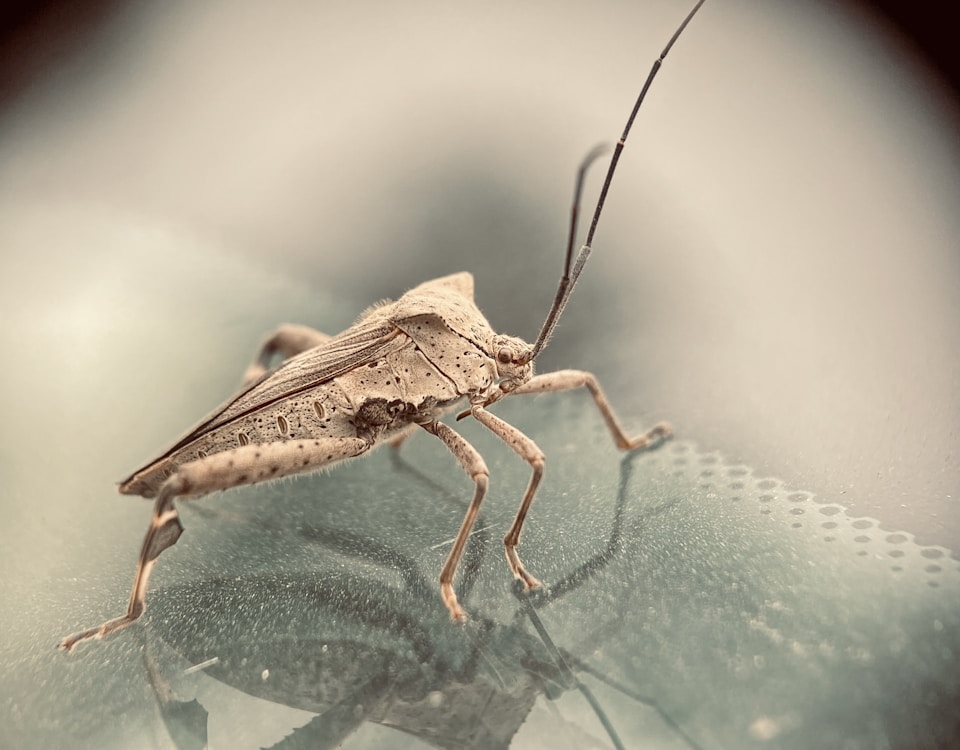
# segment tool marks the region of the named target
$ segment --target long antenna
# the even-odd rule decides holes
[[[554,302],[532,349],[531,360],[537,357],[548,342],[592,249],[593,240],[604,204],[619,160],[635,118],[653,81],[674,44],[706,0],[699,0],[672,36],[654,63],[633,107],[621,136],[615,147],[585,241],[574,260],[572,256],[572,249],[575,239],[583,182],[586,170],[601,153],[599,146],[592,149],[578,169],[571,212],[571,220],[564,271],[558,287]]]

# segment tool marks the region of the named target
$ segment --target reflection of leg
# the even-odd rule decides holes
[[[208,744],[208,713],[196,698],[188,701],[180,698],[163,672],[152,639],[148,637],[144,639],[143,659],[148,681],[157,700],[161,718],[176,748],[197,747],[207,748]]]
[[[161,486],[158,492],[150,525],[144,539],[127,610],[124,615],[107,621],[97,627],[68,636],[59,645],[69,651],[79,642],[91,638],[102,637],[128,626],[139,618],[144,610],[147,585],[157,558],[163,551],[177,542],[183,530],[173,502],[176,497],[205,495],[216,490],[273,479],[319,468],[363,453],[370,448],[370,444],[358,438],[329,438],[317,440],[290,441],[268,444],[252,444],[208,456],[180,466]]]
[[[452,585],[466,543],[477,516],[488,485],[489,471],[481,455],[461,436],[446,424],[433,421],[422,425],[423,428],[443,441],[455,456],[462,467],[475,483],[475,493],[454,542],[440,575],[441,595],[454,621],[462,621],[466,619],[466,614],[459,604]]]
[[[569,370],[561,370],[535,376],[526,383],[512,391],[511,395],[555,392],[585,387],[590,391],[618,447],[622,450],[635,450],[645,448],[656,442],[672,436],[672,429],[668,423],[661,422],[645,433],[631,438],[626,434],[593,374],[585,371]]]
[[[342,555],[360,559],[365,562],[373,562],[392,572],[400,575],[409,590],[425,590],[429,588],[427,580],[422,574],[415,560],[401,553],[387,543],[371,538],[368,533],[357,533],[349,529],[318,526],[298,526],[298,534],[309,542],[318,543],[326,548]]]
[[[621,462],[619,487],[611,532],[604,549],[582,564],[534,598],[533,605],[538,607],[561,597],[580,586],[609,564],[614,555],[621,550],[621,539],[624,513],[626,505],[626,492],[632,467],[636,454],[625,456]]]
[[[304,725],[295,729],[276,745],[291,748],[311,748],[311,750],[336,750],[345,746],[349,737],[355,733],[361,724],[369,720],[368,714],[375,707],[382,704],[392,683],[380,675],[376,675],[367,685],[344,697],[344,699],[325,709],[323,713],[314,717]]]
[[[243,380],[243,385],[247,385],[265,374],[270,367],[271,362],[275,355],[279,355],[283,360],[331,340],[331,336],[306,326],[293,324],[284,324],[266,339],[253,363],[246,370]]]
[[[545,456],[533,440],[511,425],[478,405],[474,405],[471,410],[472,415],[506,443],[522,458],[529,463],[532,469],[532,474],[516,516],[504,539],[505,551],[508,562],[516,578],[522,580],[527,589],[540,587],[541,583],[525,569],[516,551],[519,542],[524,521],[543,474]]]

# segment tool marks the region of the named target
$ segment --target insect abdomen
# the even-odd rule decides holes
[[[264,406],[200,434],[176,450],[148,464],[122,483],[119,489],[122,494],[153,497],[163,483],[179,466],[249,445],[271,445],[306,439],[358,437],[372,444],[383,437],[425,417],[435,416],[462,397],[454,383],[435,367],[412,342],[385,358],[363,365],[320,385]],[[417,399],[408,396],[406,386],[416,384]]]
[[[354,409],[339,387],[332,381],[260,409],[203,433],[177,450],[143,467],[120,485],[120,493],[152,498],[160,486],[179,466],[233,449],[250,445],[276,444],[303,439],[356,436],[352,421]]]

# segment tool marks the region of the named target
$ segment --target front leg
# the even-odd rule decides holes
[[[284,360],[329,341],[332,337],[307,326],[295,324],[283,324],[264,341],[258,354],[253,363],[245,371],[242,384],[246,385],[263,376],[269,369],[274,356],[279,355]]]
[[[511,569],[516,578],[522,581],[526,589],[537,588],[542,584],[526,570],[519,558],[516,548],[520,541],[522,526],[543,474],[545,457],[543,453],[533,440],[516,428],[484,409],[482,405],[476,404],[471,407],[470,414],[505,442],[522,458],[529,463],[532,469],[532,474],[516,516],[504,539],[505,553]]]
[[[556,392],[582,387],[586,387],[590,392],[610,431],[618,448],[625,451],[643,449],[672,436],[672,427],[666,422],[660,422],[645,433],[632,437],[626,434],[593,374],[589,372],[574,370],[561,370],[535,376],[511,392],[510,395]]]

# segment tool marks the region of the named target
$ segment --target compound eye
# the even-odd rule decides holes
[[[512,350],[508,347],[504,347],[498,351],[497,356],[498,361],[502,364],[507,364],[511,363],[514,358]]]

